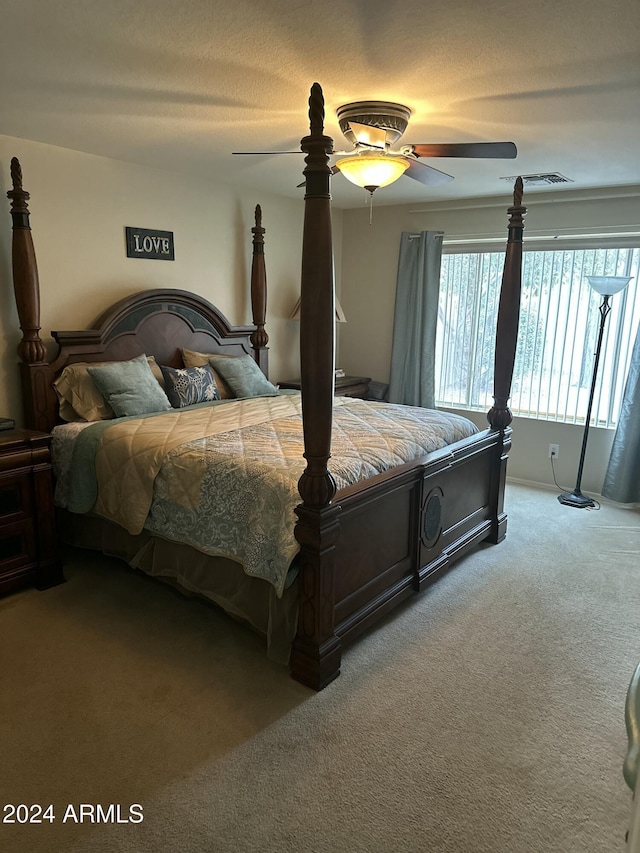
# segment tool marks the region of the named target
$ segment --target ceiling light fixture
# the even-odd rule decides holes
[[[388,185],[399,179],[409,166],[408,160],[383,154],[366,153],[343,158],[337,161],[335,165],[344,176],[351,182],[356,185],[364,188],[372,194],[377,189]]]
[[[335,167],[352,183],[363,188],[369,192],[369,224],[372,225],[372,217],[373,195],[376,189],[389,185],[399,179],[409,167],[410,161],[406,158],[395,157],[392,155],[372,153],[367,152],[366,154],[358,154],[340,159],[335,163]]]

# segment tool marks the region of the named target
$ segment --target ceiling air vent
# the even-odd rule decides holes
[[[557,172],[545,173],[526,175],[521,176],[525,187],[541,187],[560,184],[571,183],[573,179],[570,179]],[[507,177],[502,177],[501,179],[511,182],[515,181],[518,176],[511,176]]]

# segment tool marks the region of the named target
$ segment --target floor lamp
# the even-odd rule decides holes
[[[595,501],[581,493],[581,482],[586,450],[598,368],[606,318],[611,309],[610,300],[611,296],[623,290],[630,281],[630,277],[606,276],[587,276],[590,286],[603,297],[599,310],[601,316],[598,334],[589,400],[585,421],[585,425],[576,483],[572,492],[566,492],[559,495],[558,500],[562,504],[579,508],[596,507]]]

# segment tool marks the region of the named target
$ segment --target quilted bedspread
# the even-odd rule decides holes
[[[166,538],[188,544],[206,553],[227,556],[243,564],[246,573],[266,579],[281,596],[290,564],[299,548],[294,536],[295,508],[300,501],[296,485],[304,468],[300,394],[226,401],[190,407],[143,418],[126,418],[90,426],[79,435],[73,453],[69,509],[78,512],[92,511],[125,527],[130,533],[139,533],[143,527]],[[335,398],[330,469],[340,489],[459,440],[478,431],[471,422],[456,415],[419,408],[346,398]]]

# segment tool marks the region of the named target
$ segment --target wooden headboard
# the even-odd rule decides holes
[[[251,354],[268,377],[268,336],[265,330],[266,300],[266,274],[264,260],[264,230],[261,223],[261,207],[256,205],[253,244],[251,291],[254,326],[232,326],[223,314],[204,298],[190,292],[173,289],[153,289],[136,293],[114,304],[96,319],[89,330],[51,332],[60,349],[52,362],[47,361],[45,348],[40,336],[39,282],[29,221],[28,194],[22,187],[22,174],[19,162],[15,157],[11,164],[13,189],[6,194],[12,200],[14,285],[20,323],[23,334],[19,348],[25,423],[28,428],[49,432],[59,422],[58,401],[52,384],[66,365],[76,362],[114,361],[131,359],[141,354],[153,355],[158,363],[176,367],[182,366],[181,350],[185,348],[207,352],[223,352],[230,355]]]

